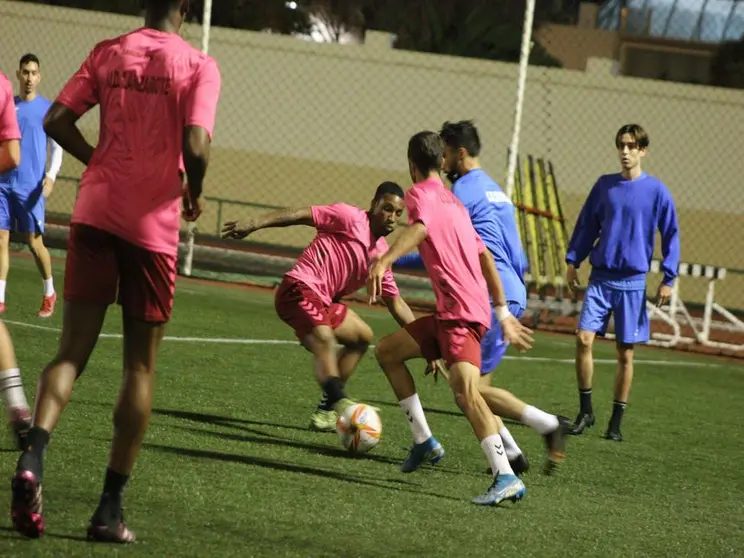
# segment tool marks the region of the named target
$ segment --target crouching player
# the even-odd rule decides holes
[[[395,230],[404,208],[404,193],[398,184],[384,181],[377,189],[368,211],[344,203],[278,211],[244,223],[228,222],[223,229],[223,237],[241,239],[260,229],[301,225],[315,227],[317,236],[302,253],[293,269],[286,273],[275,295],[275,306],[278,316],[292,328],[303,346],[314,355],[316,377],[323,390],[323,398],[312,415],[310,428],[320,431],[334,431],[339,411],[352,402],[345,394],[345,386],[373,339],[373,331],[357,314],[338,300],[365,285],[370,263],[389,249],[385,237]],[[412,312],[400,295],[392,273],[388,269],[382,280],[382,297],[393,318],[402,326],[415,321]],[[342,347],[340,351],[335,350],[338,342]]]
[[[415,443],[401,468],[405,472],[415,471],[425,461],[436,463],[444,456],[444,450],[429,429],[413,380],[405,364],[410,359],[423,357],[430,361],[443,357],[450,371],[450,384],[458,404],[470,422],[492,469],[494,480],[487,492],[472,501],[478,505],[494,505],[506,500],[516,501],[524,497],[526,489],[509,464],[495,418],[479,390],[481,359],[481,340],[491,324],[490,291],[505,338],[517,348],[527,349],[531,347],[530,331],[509,313],[500,279],[492,258],[473,227],[465,207],[443,184],[439,175],[443,154],[443,141],[437,133],[424,131],[412,136],[408,148],[409,169],[414,186],[406,193],[405,200],[410,226],[396,241],[391,248],[370,270],[369,292],[373,302],[381,291],[383,277],[397,258],[418,246],[436,296],[436,314],[419,319],[381,340],[376,346],[376,356],[408,418]],[[524,423],[544,434],[548,447],[548,473],[563,459],[567,426],[557,417],[525,404],[505,391],[510,397],[507,405]]]

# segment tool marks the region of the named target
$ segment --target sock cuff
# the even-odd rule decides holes
[[[592,388],[585,389],[581,389],[581,388],[578,390],[580,394],[591,394],[592,392]]]
[[[613,403],[615,406],[619,406],[623,408],[624,408],[627,406],[627,402],[617,401],[619,400],[614,400]]]

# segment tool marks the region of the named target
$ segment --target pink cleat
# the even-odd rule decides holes
[[[41,485],[33,472],[28,470],[17,470],[11,482],[11,491],[12,495],[11,514],[13,526],[15,530],[26,537],[35,539],[40,537],[46,528],[43,517],[43,501]]]
[[[49,296],[44,296],[42,300],[41,308],[37,314],[38,317],[43,318],[50,318],[53,314],[57,298],[56,292]]]

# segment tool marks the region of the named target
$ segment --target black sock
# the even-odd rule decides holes
[[[341,379],[337,377],[332,377],[321,384],[325,395],[326,404],[331,408],[340,400],[346,398],[344,391],[343,383]]]
[[[319,403],[317,408],[320,410],[326,411],[330,411],[332,410],[332,406],[328,404],[328,395],[324,392],[322,395],[320,403]]]
[[[592,404],[591,397],[592,393],[592,389],[591,388],[587,389],[579,389],[580,401],[580,412],[584,414],[593,414]]]
[[[613,411],[611,416],[609,429],[614,431],[619,430],[624,411],[626,407],[626,403],[615,400],[613,404]]]
[[[49,432],[39,427],[33,427],[28,432],[26,445],[27,449],[21,456],[18,463],[17,469],[29,470],[35,474],[39,482],[42,482],[43,476],[43,462],[44,454],[50,438]]]
[[[114,499],[120,499],[121,494],[130,476],[118,473],[107,467],[104,484],[103,494],[111,497]]]

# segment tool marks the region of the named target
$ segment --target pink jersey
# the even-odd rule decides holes
[[[16,107],[11,83],[5,75],[0,72],[0,142],[12,140],[20,140],[21,136],[16,114]]]
[[[384,237],[374,238],[370,229],[370,222],[367,212],[357,207],[341,203],[325,206],[315,206],[311,207],[313,222],[318,232],[312,242],[303,252],[293,268],[285,276],[305,284],[315,292],[326,305],[356,291],[366,285],[369,269],[370,261],[384,254],[388,249],[388,245]],[[382,296],[387,297],[397,297],[399,292],[392,273],[389,269],[383,278]]]
[[[487,250],[473,227],[467,209],[438,179],[429,179],[415,185],[405,193],[405,202],[410,224],[421,222],[427,227],[427,238],[419,245],[419,252],[431,281],[436,299],[436,317],[441,320],[454,320],[479,324],[491,328],[491,308],[487,285],[481,269],[479,255]]]
[[[221,78],[216,62],[193,47],[178,35],[146,28],[142,28],[125,35],[98,43],[78,71],[67,83],[56,100],[80,116],[100,103],[100,134],[94,154],[82,177],[71,222],[93,226],[114,234],[134,244],[155,252],[177,254],[183,184],[179,174],[184,126],[197,126],[205,129],[212,136],[221,86]]]

